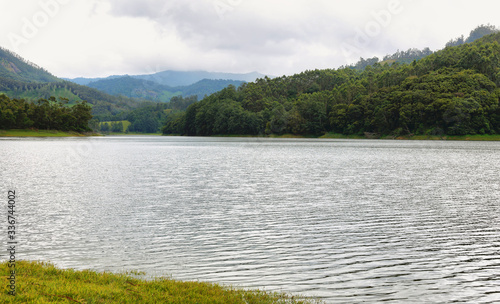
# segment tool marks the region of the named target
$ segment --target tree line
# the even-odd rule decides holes
[[[197,96],[190,96],[186,97],[180,96],[173,96],[169,102],[163,103],[158,103],[146,101],[142,102],[136,109],[128,111],[124,111],[116,115],[112,116],[108,123],[100,124],[92,124],[92,128],[96,131],[109,132],[127,132],[150,133],[156,133],[160,132],[165,122],[168,117],[174,117],[178,114],[186,110],[188,106],[198,101]],[[120,122],[125,120],[131,123],[127,128]]]
[[[432,134],[437,135],[500,134],[500,110],[499,106],[500,92],[500,34],[492,34],[472,43],[449,47],[407,64],[396,62],[392,64],[376,63],[359,70],[346,67],[337,69],[307,71],[297,75],[260,79],[255,82],[244,84],[237,89],[232,85],[189,106],[186,110],[168,115],[163,130],[164,134],[178,134],[203,136],[221,134],[247,134],[256,135],[293,133],[318,135],[328,132],[347,134],[357,134],[372,133],[386,135]]]
[[[67,106],[67,100],[62,99],[58,100],[53,96],[48,99],[40,99],[35,102],[28,102],[22,99],[11,99],[4,94],[0,94],[0,129],[26,129],[31,128],[49,130],[54,130],[84,132],[90,131],[89,122],[92,117],[91,112],[92,108],[86,101],[78,102],[71,107]]]
[[[491,34],[498,33],[499,29],[495,26],[489,24],[484,26],[484,24],[477,27],[473,30],[472,30],[467,38],[466,38],[462,35],[463,36],[450,40],[446,45],[446,47],[457,46],[462,45],[467,43],[471,43],[478,39]]]

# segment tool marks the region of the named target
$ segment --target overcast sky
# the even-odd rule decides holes
[[[287,75],[310,69],[333,68],[356,62],[359,58],[380,57],[398,50],[429,47],[433,50],[441,49],[450,39],[469,34],[472,29],[481,24],[500,26],[500,2],[496,0],[348,0],[117,0],[32,0],[14,1],[0,0],[0,46],[14,51],[60,77],[97,77],[120,74],[148,74],[165,70],[200,70],[242,73],[255,71],[274,76]]]

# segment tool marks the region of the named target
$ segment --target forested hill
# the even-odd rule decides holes
[[[21,57],[14,53],[4,48],[0,47],[0,77],[7,78],[18,81],[29,82],[56,82],[60,80],[42,68],[30,62],[25,60]]]
[[[399,50],[393,54],[384,56],[382,60],[376,57],[366,59],[362,58],[355,64],[347,66],[353,69],[364,70],[368,66],[374,65],[376,63],[392,63],[396,62],[409,64],[415,60],[419,60],[428,56],[434,52],[427,48],[420,50],[415,48],[411,48],[405,51],[401,51]],[[498,33],[500,31],[495,26],[487,24],[489,25],[481,25],[472,30],[467,38],[462,35],[461,37],[450,40],[446,45],[446,47],[462,45],[466,43],[471,43],[487,35]]]
[[[54,76],[41,67],[22,58],[18,55],[6,49],[0,47],[0,92],[11,98],[25,100],[29,102],[35,102],[41,99],[47,100],[51,97],[62,98],[68,101],[70,105],[74,105],[82,101],[87,101],[92,108],[93,115],[99,118],[105,119],[126,111],[129,111],[140,106],[140,103],[136,100],[120,96],[113,96],[89,87],[78,85],[74,83],[62,80]]]
[[[130,124],[129,131],[153,133],[159,132],[167,114],[174,111],[183,111],[191,104],[196,101],[197,97],[185,97],[179,96],[173,97],[169,103],[158,103],[141,99],[110,95],[99,90],[57,78],[38,66],[5,49],[0,48],[0,128],[33,128],[50,129],[54,128],[62,130],[85,131],[90,127],[95,131],[100,130],[99,122],[106,121],[120,121],[127,120]],[[82,127],[82,118],[76,122],[72,118],[84,116],[90,126]]]
[[[499,106],[500,92],[500,34],[491,34],[472,43],[446,48],[409,64],[385,64],[377,63],[361,71],[349,68],[307,71],[296,75],[271,79],[267,78],[243,85],[238,90],[231,86],[188,107],[185,112],[170,115],[164,128],[164,134],[208,135],[223,134],[321,134],[328,132],[347,134],[361,134],[368,133],[386,135],[424,134],[447,135],[482,134],[500,134],[500,110]]]

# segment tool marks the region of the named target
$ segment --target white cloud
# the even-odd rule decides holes
[[[46,20],[38,19],[37,34],[19,44],[17,50],[20,55],[44,67],[58,76],[70,77],[83,76],[103,76],[113,74],[143,74],[165,69],[237,72],[257,71],[274,75],[290,74],[307,69],[335,67],[355,62],[359,57],[380,56],[410,47],[439,49],[449,40],[462,34],[467,35],[476,25],[489,23],[497,25],[497,12],[500,6],[496,0],[477,0],[473,2],[462,0],[358,0],[344,1],[322,0],[311,1],[299,0],[195,0],[191,1],[179,0],[26,0],[0,2],[0,11],[5,12],[0,29],[0,45],[13,50],[12,33],[22,38],[26,21],[34,23],[34,17],[50,13],[45,7],[51,4],[55,13]]]

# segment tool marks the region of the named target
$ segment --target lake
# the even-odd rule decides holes
[[[436,303],[443,302],[491,303],[500,301],[500,142],[414,141],[156,137],[130,136],[92,138],[0,138],[0,189],[4,194],[3,209],[6,215],[8,189],[17,192],[18,242],[17,259],[53,261],[59,267],[110,271],[141,270],[152,276],[164,275],[183,280],[198,280],[320,297],[327,303],[387,302],[392,303]]]

